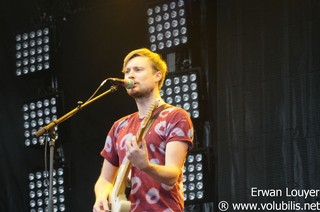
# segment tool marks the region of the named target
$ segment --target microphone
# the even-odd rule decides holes
[[[109,78],[106,80],[109,80],[113,82],[114,84],[123,86],[127,89],[131,89],[134,85],[134,81],[130,79],[125,79],[113,78]]]

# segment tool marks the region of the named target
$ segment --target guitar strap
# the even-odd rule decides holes
[[[153,115],[147,126],[146,126],[141,138],[144,138],[146,134],[147,133],[154,122],[158,117],[161,112],[165,109],[169,107],[169,105],[168,104],[164,104],[162,105],[161,105],[156,114]],[[139,147],[141,147],[140,143],[138,143]]]

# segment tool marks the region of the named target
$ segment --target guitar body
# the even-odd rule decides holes
[[[126,177],[127,177],[130,170],[130,165],[127,161],[127,163],[123,164],[120,166],[118,171],[117,176],[114,187],[109,197],[109,204],[110,202],[109,209],[110,207],[112,212],[130,212],[131,202],[127,200],[124,190],[125,188],[125,184],[124,184]]]
[[[116,196],[113,198],[111,198],[111,211],[114,212],[128,212],[130,211],[131,203],[132,202],[128,201],[125,195],[126,194],[120,194],[122,195]]]

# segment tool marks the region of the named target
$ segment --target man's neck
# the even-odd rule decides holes
[[[139,115],[140,118],[144,118],[146,115],[150,107],[155,101],[159,101],[159,106],[163,104],[165,104],[164,103],[160,96],[152,96],[154,97],[143,98],[135,99],[136,101],[137,106]]]

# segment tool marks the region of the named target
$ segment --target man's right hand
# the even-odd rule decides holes
[[[95,203],[93,207],[93,212],[103,212],[112,211],[109,208],[107,199],[103,198],[99,199],[96,199]]]

